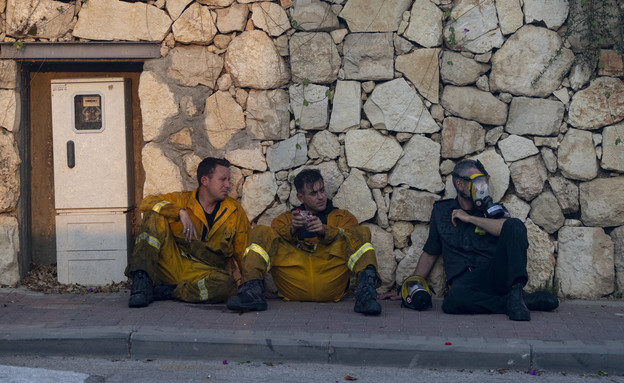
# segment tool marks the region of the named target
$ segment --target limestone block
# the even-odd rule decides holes
[[[579,187],[579,194],[581,213],[581,219],[586,226],[597,226],[601,227],[618,226],[624,224],[624,190],[624,177],[621,176],[617,177],[596,179],[592,181],[581,183]]]
[[[568,0],[554,0],[546,2],[538,0],[524,0],[524,8],[525,24],[533,24],[543,22],[550,30],[558,30],[564,23],[568,16],[569,9]]]
[[[454,117],[448,117],[444,119],[441,137],[441,156],[444,158],[460,158],[468,154],[481,151],[485,148],[485,129],[478,123],[474,121],[466,120]]]
[[[524,222],[526,222],[528,216],[531,209],[530,205],[518,197],[514,194],[507,194],[501,202],[504,206],[509,212],[512,217],[517,218]]]
[[[19,166],[21,162],[12,134],[4,134],[0,131],[0,164],[3,164],[0,167],[0,213],[10,212],[14,212],[20,195],[20,183]]]
[[[295,0],[292,9],[292,17],[302,31],[331,31],[339,28],[339,24],[337,16],[331,10],[331,5],[319,0]]]
[[[448,45],[454,49],[461,49],[480,54],[490,51],[494,48],[498,48],[502,45],[503,41],[502,33],[498,27],[498,20],[494,0],[486,0],[479,2],[479,6],[474,6],[474,1],[464,0],[456,3],[452,9],[450,17],[453,22],[446,25],[444,29],[444,37]],[[455,41],[454,45],[451,36],[455,35]],[[455,32],[451,32],[451,27],[453,27]]]
[[[6,12],[4,12],[4,8],[0,6],[0,13],[2,13],[2,31],[5,32],[5,25],[7,35],[17,38],[29,37],[34,38],[42,38],[51,39],[63,37],[73,29],[75,23],[74,14],[74,7],[64,2],[57,1],[25,0],[6,0]],[[83,12],[81,12],[79,17],[83,18]],[[127,27],[121,27],[125,30]]]
[[[176,115],[179,113],[179,106],[175,99],[174,95],[166,84],[160,81],[153,72],[145,71],[141,73],[138,92],[140,101],[142,120],[143,140],[147,142],[151,141],[161,134],[162,130],[167,119]]]
[[[546,97],[560,87],[563,77],[568,71],[574,59],[574,53],[565,47],[537,82],[533,82],[546,66],[547,62],[553,57],[561,45],[561,38],[556,32],[530,25],[526,25],[510,36],[502,47],[492,56],[492,70],[490,76],[490,89],[494,92],[506,92],[516,95]]]
[[[165,11],[158,8],[141,2],[131,3],[115,0],[89,0],[87,4],[82,5],[77,22],[72,33],[75,37],[93,40],[155,41],[159,42],[163,40],[169,31],[172,21]],[[68,11],[66,17],[72,13]],[[67,33],[63,32],[61,36]]]
[[[0,60],[0,89],[13,89],[16,87],[17,75],[17,65],[15,61],[11,60]],[[2,110],[6,110],[4,107]]]
[[[390,170],[397,162],[403,154],[403,149],[393,136],[385,136],[373,129],[359,129],[346,132],[345,143],[345,152],[349,166],[376,173]]]
[[[496,0],[496,6],[499,22],[503,35],[508,35],[514,32],[523,26],[523,21],[524,15],[522,11],[521,2],[518,0]]]
[[[498,142],[498,146],[506,162],[512,162],[537,154],[539,151],[532,141],[530,139],[515,135],[512,135]]]
[[[385,292],[390,290],[395,283],[395,279],[397,264],[394,254],[393,237],[391,233],[376,225],[369,223],[365,223],[363,226],[369,227],[371,234],[371,243],[375,250],[378,266],[377,270],[381,280],[381,286],[377,288],[379,292]]]
[[[182,13],[186,7],[190,4],[192,0],[167,0],[165,5],[166,9],[169,14],[170,18],[175,21]]]
[[[490,194],[494,202],[498,202],[505,194],[509,186],[510,170],[500,155],[493,149],[489,149],[475,156],[470,157],[470,159],[481,161],[490,176]]]
[[[458,86],[473,84],[477,81],[479,77],[490,69],[489,65],[483,64],[478,62],[473,59],[466,57],[459,53],[448,50],[445,50],[442,55],[440,66],[440,73],[442,82]]]
[[[143,189],[143,196],[158,194],[162,194],[184,190],[180,169],[170,159],[166,157],[164,153],[158,145],[154,143],[148,143],[143,147],[142,154],[142,162],[145,173],[145,181]]]
[[[383,189],[388,183],[388,175],[385,173],[377,173],[369,176],[367,180],[367,185],[372,189]]]
[[[200,163],[203,159],[194,153],[190,153],[183,156],[182,160],[184,164],[184,169],[190,178],[196,178],[196,172],[198,167]],[[231,182],[230,180],[231,185],[235,185],[234,181],[235,177],[232,173],[232,169],[236,169],[241,176],[243,175],[238,168],[231,167]],[[237,198],[236,196],[232,198]]]
[[[351,33],[346,36],[343,43],[345,80],[372,80],[376,81],[383,80],[390,80],[394,78],[394,50],[392,33]]]
[[[397,221],[392,226],[392,235],[394,239],[394,246],[397,248],[404,248],[408,246],[409,242],[409,238],[411,234],[414,229],[414,225],[412,223],[404,221]]]
[[[269,91],[251,89],[247,99],[247,104],[245,113],[247,129],[256,139],[265,140],[279,140],[289,138],[289,126],[290,118],[288,93],[284,89],[267,90]]]
[[[485,138],[486,144],[489,145],[494,146],[498,142],[501,137],[503,133],[503,128],[504,127],[500,126],[488,130],[486,133]]]
[[[442,41],[442,30],[443,32],[442,19],[443,13],[431,0],[415,0],[410,13],[410,21],[403,35],[406,38],[428,48],[441,45]]]
[[[619,171],[620,172],[624,172],[624,122],[616,125],[605,127],[602,133],[602,145],[603,153],[600,164],[603,169]]]
[[[225,58],[225,65],[226,69],[231,75],[235,85],[242,88],[265,89],[273,89],[278,88],[288,83],[290,79],[290,72],[284,60],[279,54],[271,38],[264,32],[257,30],[251,30],[245,32],[234,38],[228,47]]]
[[[358,169],[352,169],[350,174],[345,180],[333,199],[333,202],[336,207],[347,210],[353,214],[357,218],[358,222],[362,222],[374,217],[377,208],[370,190],[366,184],[364,173]]]
[[[289,89],[290,101],[290,108],[294,115],[296,124],[303,129],[308,130],[315,130],[327,128],[329,118],[328,107],[329,100],[327,94],[329,88],[326,86],[313,84],[303,85],[292,84]]]
[[[273,220],[281,214],[290,210],[286,204],[278,204],[264,211],[258,219],[256,224],[259,225],[270,226]],[[269,275],[271,274],[266,274]]]
[[[11,89],[11,90],[0,89],[0,110],[3,112],[0,115],[0,128],[4,128],[10,132],[17,132],[19,127],[18,114],[18,95],[15,90]]]
[[[570,83],[571,88],[576,91],[583,87],[591,78],[596,65],[590,67],[590,64],[581,60],[573,64],[570,70],[569,76],[568,76]]]
[[[505,129],[508,133],[520,135],[555,136],[559,133],[559,128],[562,122],[565,110],[564,104],[559,101],[524,97],[514,97],[511,101],[507,123]]]
[[[402,77],[397,79],[377,85],[364,105],[364,111],[368,119],[376,129],[383,129],[397,132],[418,133],[433,133],[439,131],[440,129],[416,93],[407,83]]]
[[[293,168],[305,164],[308,158],[307,153],[308,151],[304,133],[300,133],[288,139],[273,145],[267,149],[266,156],[267,163],[271,172],[276,172],[280,170]]]
[[[207,45],[211,43],[218,31],[215,21],[217,15],[208,8],[197,3],[192,3],[173,24],[172,29],[176,41],[183,44],[198,44]]]
[[[468,120],[474,120],[482,124],[495,125],[504,125],[507,119],[507,105],[488,92],[482,91],[474,87],[459,87],[451,85],[444,86],[441,105],[452,114]]]
[[[599,77],[591,82],[589,87],[574,94],[569,108],[568,121],[569,124],[579,129],[592,130],[616,123],[624,119],[624,82],[618,78],[612,77]]]
[[[621,226],[614,229],[610,234],[611,239],[614,244],[614,256],[615,268],[617,291],[624,291],[624,226]]]
[[[243,190],[241,204],[247,215],[250,222],[255,220],[258,216],[272,204],[275,199],[275,195],[278,189],[273,173],[269,172],[257,173],[247,177],[243,186]]]
[[[548,178],[548,181],[554,194],[555,195],[564,214],[575,213],[579,210],[579,191],[578,186],[571,181],[561,176],[553,176]]]
[[[284,9],[279,5],[274,2],[264,2],[254,3],[251,8],[252,12],[252,17],[251,19],[256,27],[266,32],[271,36],[275,37],[282,34],[291,28],[291,23]]]
[[[527,253],[527,270],[529,277],[527,284],[524,291],[531,292],[541,289],[544,289],[549,286],[553,286],[553,277],[556,263],[554,253],[554,244],[547,233],[543,231],[528,218],[525,223],[529,245]]]
[[[393,38],[395,53],[397,55],[401,55],[409,53],[414,47],[414,46],[411,42],[406,39],[401,37],[397,34],[395,34],[394,36],[393,34]]]
[[[597,299],[614,292],[614,246],[609,236],[605,234],[602,228],[578,227],[571,227],[565,226],[558,233],[558,253],[556,269],[556,273],[559,284],[559,292],[561,296],[576,299]]]
[[[408,185],[417,189],[424,190],[434,193],[444,190],[444,184],[441,179],[439,171],[440,155],[440,145],[429,138],[419,135],[414,135],[403,148],[404,156],[399,160],[389,176],[388,182],[393,186],[404,185]]]
[[[7,286],[16,286],[20,279],[18,259],[19,247],[19,225],[17,219],[11,216],[0,215],[0,285]]]
[[[530,201],[542,192],[547,176],[547,171],[543,162],[540,156],[532,156],[519,161],[514,162],[510,166],[511,177],[515,187],[516,193],[519,197],[527,201]]]
[[[241,4],[232,4],[230,7],[217,9],[215,11],[217,15],[217,21],[216,23],[218,31],[224,34],[244,30],[248,19],[249,9],[247,5]]]
[[[327,84],[336,81],[341,62],[340,56],[334,43],[329,33],[321,32],[300,32],[293,34],[289,42],[290,56],[290,61],[293,81],[300,84],[304,83],[304,79],[312,83]]]
[[[224,147],[229,141],[232,136],[245,127],[244,113],[241,107],[231,95],[229,92],[217,91],[206,100],[204,116],[204,121],[207,134],[210,142],[215,148],[220,149]]]
[[[550,173],[555,173],[557,169],[557,158],[553,151],[549,148],[545,147],[540,148],[540,153],[547,169]]]
[[[380,189],[372,189],[373,198],[377,206],[376,223],[381,227],[385,229],[389,228],[388,213],[388,207],[386,203],[385,199]],[[370,187],[368,180],[367,183]]]
[[[333,104],[329,126],[330,131],[338,133],[346,131],[347,129],[359,126],[361,118],[361,83],[357,81],[337,81],[333,100]]]
[[[208,51],[205,47],[195,46],[179,46],[170,51],[171,63],[167,73],[171,77],[180,85],[191,87],[201,84],[213,89],[218,78],[223,68],[223,59],[219,56]]]
[[[196,0],[201,4],[210,6],[221,7],[227,7],[231,5],[237,0]],[[238,1],[242,3],[246,1]]]
[[[591,132],[574,129],[569,129],[561,143],[558,152],[558,165],[565,177],[577,180],[587,181],[596,177],[598,172],[598,162],[595,155],[595,151]]]
[[[405,188],[395,188],[392,194],[389,213],[389,218],[393,220],[416,221],[429,222],[434,202],[440,199],[439,195],[427,192],[413,190]]]
[[[244,168],[258,171],[263,172],[267,170],[267,166],[264,154],[262,152],[262,148],[259,146],[251,149],[239,149],[227,151],[225,154],[225,157],[232,165]]]
[[[530,217],[533,222],[541,227],[550,234],[552,234],[558,230],[563,226],[565,218],[556,198],[550,191],[545,191],[537,197],[531,202],[531,208]]]
[[[622,76],[623,72],[623,63],[622,58],[620,54],[617,50],[611,49],[600,49],[600,55],[598,75],[603,76],[614,76],[612,77]]]
[[[351,32],[390,32],[397,31],[404,11],[408,10],[411,3],[411,0],[389,0],[382,2],[375,0],[349,0],[340,13],[339,16],[346,21]]]
[[[336,135],[333,134],[327,130],[322,130],[314,135],[310,143],[310,147],[308,152],[308,156],[313,159],[332,160],[337,158],[340,154],[340,144]]]
[[[169,137],[169,141],[172,143],[180,145],[188,148],[192,146],[192,142],[191,129],[187,128],[185,128],[173,134]]]
[[[421,95],[436,105],[439,101],[439,60],[440,48],[433,48],[431,49],[418,49],[409,54],[398,56],[395,62],[396,70],[404,74],[408,79],[416,88]]]

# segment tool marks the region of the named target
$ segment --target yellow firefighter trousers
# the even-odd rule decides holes
[[[137,237],[132,255],[129,257],[126,275],[130,276],[132,272],[139,270],[145,270],[155,284],[164,283],[177,285],[173,293],[174,298],[188,302],[200,302],[215,303],[222,302],[236,293],[236,283],[232,277],[224,268],[226,260],[213,252],[200,241],[195,240],[189,245],[185,239],[176,238],[171,231],[167,218],[155,212],[145,212],[143,221]]]
[[[316,246],[296,245],[285,240],[273,229],[266,226],[256,226],[251,232],[248,240],[250,244],[246,249],[242,264],[243,273],[241,283],[254,279],[262,279],[267,270],[271,272],[280,296],[288,300],[307,301],[338,301],[344,296],[352,273],[359,274],[368,264],[377,267],[376,254],[370,242],[370,232],[367,227],[359,226],[346,230],[335,240],[327,245],[319,241]]]

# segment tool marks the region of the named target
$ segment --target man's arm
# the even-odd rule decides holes
[[[469,214],[465,211],[461,209],[455,209],[452,213],[452,217],[451,219],[454,226],[457,226],[457,220],[464,222],[473,224],[483,229],[490,234],[498,237],[499,236],[506,218],[495,219],[482,217],[473,216]]]
[[[421,276],[426,279],[427,279],[429,275],[437,260],[437,256],[431,255],[427,252],[423,251],[418,261],[414,271],[411,275]]]

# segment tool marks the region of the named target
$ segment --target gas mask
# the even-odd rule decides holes
[[[468,182],[468,195],[462,192],[459,193],[465,198],[471,200],[475,208],[484,212],[485,217],[490,218],[496,217],[506,211],[498,204],[494,203],[492,198],[489,193],[489,176],[481,162],[477,159],[477,168],[481,173],[474,174],[469,177],[465,177],[457,175],[456,176]]]

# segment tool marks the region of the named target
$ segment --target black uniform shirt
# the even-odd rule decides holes
[[[486,263],[494,254],[496,248],[498,237],[491,235],[475,225],[456,220],[457,226],[453,226],[451,219],[453,209],[462,209],[457,199],[442,200],[435,202],[431,215],[429,236],[422,250],[433,256],[443,255],[446,278],[449,283],[469,267],[474,268]],[[473,209],[467,213],[474,216],[483,216],[482,212]],[[505,209],[505,216],[509,216]]]

